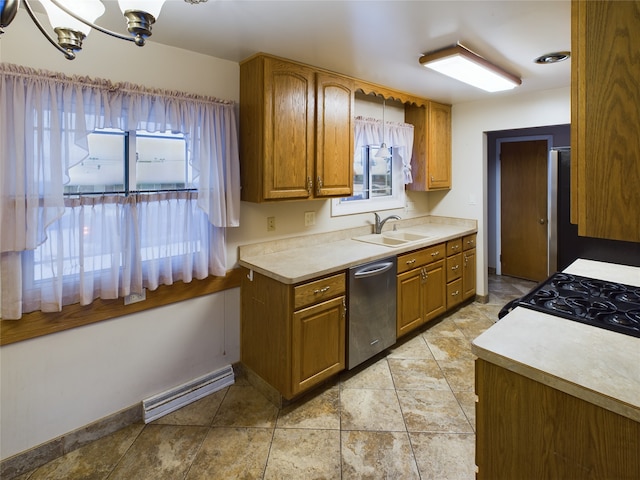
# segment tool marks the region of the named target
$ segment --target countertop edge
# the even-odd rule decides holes
[[[560,391],[598,406],[607,410],[635,421],[640,422],[640,409],[621,400],[572,382],[565,379],[514,360],[478,346],[472,343],[471,350],[479,358],[493,364]]]
[[[477,233],[477,224],[475,220],[453,219],[451,223],[442,220],[438,221],[424,221],[417,224],[414,218],[410,225],[401,227],[401,229],[415,231],[434,229],[448,229],[452,231],[399,247],[392,248],[378,245],[370,244],[349,238],[341,238],[337,232],[336,241],[325,243],[320,247],[328,250],[347,247],[358,251],[349,260],[329,261],[324,268],[310,268],[307,272],[294,274],[286,274],[281,264],[285,257],[295,258],[295,256],[308,257],[316,253],[319,248],[317,244],[307,246],[299,243],[315,235],[293,238],[291,243],[294,247],[287,250],[270,251],[268,246],[269,242],[265,242],[265,253],[249,256],[242,256],[243,249],[237,264],[243,267],[274,279],[285,284],[294,284],[332,274],[362,264],[388,257],[400,255],[468,235]],[[286,241],[284,240],[274,240],[274,243]],[[271,261],[271,265],[278,264],[278,267],[268,266]],[[326,234],[318,234],[324,237]]]

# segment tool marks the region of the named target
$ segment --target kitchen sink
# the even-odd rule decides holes
[[[430,235],[421,234],[403,231],[393,231],[389,232],[385,232],[381,234],[371,234],[355,237],[353,237],[353,240],[390,247],[401,247],[408,244],[428,239]]]

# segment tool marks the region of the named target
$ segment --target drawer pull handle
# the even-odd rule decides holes
[[[457,296],[459,294],[459,290],[457,290],[450,295],[452,296]]]
[[[431,255],[433,257],[437,256],[441,253],[438,251],[434,251],[436,252],[432,252]]]
[[[416,261],[416,259],[412,259],[405,262],[407,263],[405,264],[409,265],[414,264]]]
[[[455,271],[455,270],[459,269],[460,265],[459,264],[454,266],[453,267],[452,265],[451,270]]]
[[[321,294],[327,292],[330,288],[330,286],[325,286],[327,287],[322,287],[324,288],[314,290],[314,294]]]

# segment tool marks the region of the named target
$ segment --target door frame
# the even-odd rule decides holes
[[[550,153],[553,147],[553,135],[530,135],[532,136],[510,137],[502,137],[496,139],[496,160],[495,179],[496,191],[495,214],[496,222],[494,235],[496,240],[495,245],[496,249],[495,253],[496,257],[496,274],[501,276],[502,272],[500,256],[501,250],[501,207],[500,203],[501,195],[501,165],[500,161],[501,147],[502,143],[509,143],[542,140],[546,140],[547,144],[547,162],[548,172],[551,172],[551,157]],[[547,219],[551,219],[551,202],[547,198]],[[549,230],[551,222],[547,221],[547,243],[548,241],[547,255],[549,255]],[[547,193],[551,192],[551,181],[549,173],[547,176]],[[549,265],[549,258],[547,258],[547,265]]]

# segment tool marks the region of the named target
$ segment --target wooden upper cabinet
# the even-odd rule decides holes
[[[354,113],[354,82],[348,78],[326,73],[316,73],[316,119],[316,166],[315,197],[336,196],[351,196],[353,183],[354,127],[353,123]]]
[[[640,242],[640,56],[638,50],[640,43],[640,1],[574,1],[572,3],[572,128],[571,134],[572,156],[572,223],[578,223],[578,235],[593,237]]]
[[[257,56],[240,65],[240,128],[241,196],[243,200],[256,202],[281,199],[308,198],[311,194],[315,148],[315,73],[312,69],[296,64],[265,56]]]
[[[241,198],[246,201],[259,202],[265,201],[351,195],[353,179],[353,87],[350,79],[324,73],[305,65],[261,54],[251,58],[240,64],[240,130]]]
[[[424,105],[419,106],[413,105],[405,105],[405,122],[414,124],[414,143],[411,163],[412,169],[413,182],[406,187],[410,190],[424,191],[450,189],[452,184],[451,179],[451,106],[429,101]]]

